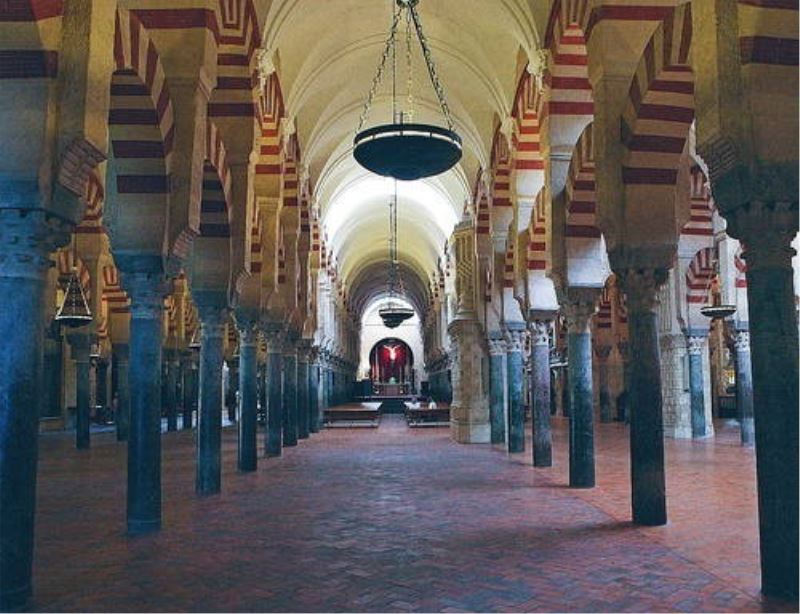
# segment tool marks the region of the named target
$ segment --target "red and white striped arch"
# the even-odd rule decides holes
[[[215,124],[209,119],[207,123],[205,147],[205,156],[203,172],[202,194],[200,212],[200,236],[206,238],[230,238],[230,223],[231,215],[230,208],[231,176],[227,161],[227,154],[219,132]]]
[[[573,152],[569,167],[566,187],[567,193],[567,210],[565,236],[569,238],[578,238],[599,239],[601,235],[600,231],[596,224],[595,165],[592,146],[593,136],[593,124],[590,123],[584,130],[579,139]]]
[[[541,153],[539,112],[542,102],[540,93],[531,74],[526,70],[523,74],[518,85],[512,115],[516,123],[516,130],[512,140],[512,146],[514,150],[514,170],[519,174],[528,171],[544,171],[544,163]]]
[[[594,318],[594,322],[597,336],[607,338],[611,333],[613,329],[613,320],[612,297],[609,281],[601,292],[598,304],[598,309]]]
[[[106,232],[103,226],[103,213],[104,189],[102,180],[96,171],[91,171],[88,176],[87,187],[85,199],[87,204],[82,221],[73,231],[77,234],[102,234]]]
[[[256,176],[262,178],[268,178],[273,177],[277,180],[281,173],[281,148],[280,129],[281,121],[284,116],[284,104],[280,84],[277,74],[273,73],[266,81],[259,100],[259,115],[261,119],[260,135],[257,141],[259,156],[256,166]]]
[[[130,301],[126,293],[121,287],[118,270],[112,265],[107,265],[102,268],[103,280],[103,299],[108,305],[108,309],[111,314],[125,314],[130,312]]]
[[[686,299],[690,309],[690,315],[693,306],[697,306],[697,313],[699,316],[699,306],[705,305],[709,303],[711,285],[716,274],[715,269],[716,256],[713,247],[706,247],[699,250],[692,259],[685,275],[686,283]],[[699,323],[691,320],[692,325]]]
[[[700,167],[695,164],[690,171],[690,218],[681,231],[681,236],[701,237],[708,238],[713,236],[713,215],[715,207],[713,198],[708,180]]]
[[[537,196],[529,227],[529,231],[527,255],[527,267],[529,275],[544,276],[549,267],[550,262],[547,244],[547,222],[545,202],[546,193],[543,188]]]
[[[691,4],[676,6],[658,26],[644,50],[631,85],[621,124],[621,137],[625,150],[622,173],[624,185],[629,186],[643,186],[643,190],[668,186],[671,191],[677,180],[678,168],[694,116],[694,84],[689,57],[692,33]]]
[[[114,49],[114,73],[112,77],[109,124],[112,158],[108,166],[109,170],[106,192],[114,194],[115,241],[119,244],[124,242],[159,251],[162,249],[168,218],[170,161],[173,147],[174,129],[173,110],[162,65],[156,47],[138,18],[127,10],[120,8],[116,14]]]

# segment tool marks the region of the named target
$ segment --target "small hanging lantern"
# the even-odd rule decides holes
[[[701,314],[713,320],[725,319],[733,315],[736,311],[736,305],[730,305],[714,304],[701,307],[700,310]]]
[[[423,33],[416,6],[419,0],[396,0],[397,8],[394,13],[389,37],[386,42],[379,66],[361,116],[354,142],[354,157],[361,166],[379,175],[409,181],[437,175],[450,169],[462,158],[462,140],[454,130],[454,124],[445,97],[443,88],[439,80],[427,41]],[[447,127],[404,121],[408,117],[413,118],[412,73],[412,26],[423,55],[429,77],[446,123]],[[367,129],[363,128],[378,86],[382,80],[389,58],[392,63],[392,122]],[[407,109],[398,111],[397,98],[397,70],[396,37],[401,18],[404,14],[406,23]]]
[[[72,272],[67,282],[63,300],[54,319],[60,324],[72,328],[76,328],[89,324],[93,319],[86,296],[78,278],[75,267]]]
[[[394,300],[397,293],[399,284],[399,295],[404,295],[402,280],[398,273],[397,266],[398,259],[397,254],[397,207],[398,203],[397,190],[397,183],[395,179],[394,186],[394,194],[389,203],[390,226],[389,257],[390,263],[388,285],[389,299],[387,305],[379,309],[378,313],[386,327],[392,329],[397,327],[414,315],[414,309],[402,306]]]

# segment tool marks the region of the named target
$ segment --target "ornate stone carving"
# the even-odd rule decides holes
[[[668,270],[660,268],[641,268],[637,267],[615,270],[619,284],[625,294],[627,310],[631,313],[637,313],[656,312],[660,301],[659,296],[659,290],[668,279]]]
[[[594,301],[582,300],[568,300],[563,303],[562,308],[567,320],[568,332],[572,334],[581,334],[589,332],[589,326],[590,320],[596,311],[596,304]]]
[[[508,329],[505,333],[505,339],[508,353],[520,353],[523,351],[524,343],[524,337],[525,333],[524,329]]]
[[[153,319],[160,318],[164,309],[164,299],[168,292],[170,284],[161,272],[154,272],[139,270],[125,271],[121,269],[120,274],[122,285],[131,298],[130,314],[133,319]]]
[[[0,266],[5,277],[34,278],[39,279],[51,265],[49,254],[69,241],[70,224],[41,210],[7,209],[0,209]]]
[[[493,356],[500,355],[504,355],[506,352],[506,343],[505,339],[501,338],[493,337],[489,337],[488,342],[489,354]]]
[[[798,231],[798,202],[762,202],[754,201],[725,215],[728,225],[728,234],[742,240],[743,254],[749,271],[765,268],[791,268],[791,259],[797,253],[790,245]]]
[[[550,342],[550,332],[552,324],[552,320],[537,320],[532,321],[530,325],[531,341],[532,346],[549,346]]]
[[[687,337],[687,350],[690,355],[701,355],[705,344],[706,338],[702,336],[696,336],[692,335]]]
[[[549,50],[542,48],[532,50],[529,54],[529,62],[527,70],[532,75],[536,82],[537,86],[540,90],[543,86],[543,78],[548,66],[549,58]]]
[[[737,353],[746,352],[750,352],[750,338],[749,331],[741,330],[735,332],[734,341],[735,349]]]

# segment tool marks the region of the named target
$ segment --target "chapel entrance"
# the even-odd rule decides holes
[[[407,343],[397,338],[384,338],[376,343],[371,350],[369,357],[372,392],[373,396],[388,397],[394,397],[412,394],[415,389],[415,378],[413,366],[414,360],[413,352]]]

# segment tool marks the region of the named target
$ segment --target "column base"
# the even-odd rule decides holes
[[[476,444],[491,443],[491,428],[488,422],[484,423],[464,422],[454,418],[451,421],[451,436],[455,442],[469,444]]]

